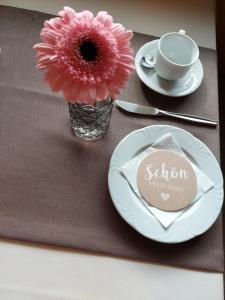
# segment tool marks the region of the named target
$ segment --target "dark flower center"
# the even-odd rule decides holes
[[[87,61],[92,61],[96,60],[98,54],[98,50],[97,46],[94,42],[89,40],[86,40],[82,42],[80,46],[80,52],[83,58]]]

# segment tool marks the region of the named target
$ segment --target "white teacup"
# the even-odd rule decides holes
[[[174,32],[168,33],[164,35],[159,39],[156,57],[156,62],[154,67],[157,74],[161,77],[167,80],[176,80],[181,78],[185,76],[190,69],[197,61],[199,56],[199,50],[197,44],[191,38],[186,35],[184,30],[180,30],[179,32]]]

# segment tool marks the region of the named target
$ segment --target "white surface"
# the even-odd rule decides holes
[[[170,133],[171,127],[166,125],[165,129],[169,131],[161,136],[160,133],[160,128],[157,126],[155,131],[157,136],[154,142],[143,151],[134,157],[123,165],[120,170],[130,185],[129,194],[134,192],[138,198],[133,198],[137,201],[141,201],[145,207],[151,214],[150,218],[156,218],[160,222],[159,227],[163,226],[162,231],[165,232],[166,236],[170,233],[171,224],[179,217],[184,214],[183,218],[192,204],[199,200],[208,190],[214,186],[213,182],[201,171],[193,161],[188,158],[185,154],[182,148],[182,143],[180,146],[175,138],[175,136]],[[175,152],[181,156],[186,160],[188,160],[192,167],[195,175],[196,176],[197,192],[194,199],[190,199],[192,203],[188,203],[188,206],[183,207],[177,211],[164,211],[155,207],[150,205],[142,196],[139,190],[137,183],[137,175],[139,166],[141,161],[149,155],[149,154],[159,150],[165,150]],[[151,143],[149,140],[149,135],[151,135],[154,130],[152,125],[149,131],[148,129],[149,134],[146,135],[147,143]],[[165,241],[160,238],[165,238],[164,235],[159,235],[161,243]],[[136,133],[142,134],[144,130],[142,129]],[[140,149],[137,144],[136,150]],[[189,227],[188,230],[193,230],[193,228]],[[118,187],[113,187],[118,191]],[[176,129],[175,134],[178,130],[179,133],[179,129]],[[176,238],[176,242],[180,242]],[[116,161],[119,161],[118,156]],[[189,220],[190,224],[191,222],[190,218]],[[163,198],[164,202],[166,200]],[[145,230],[148,231],[148,228]]]
[[[216,274],[204,272],[197,272],[161,266],[99,256],[92,256],[61,250],[53,250],[16,244],[3,241],[0,244],[0,299],[5,300],[106,300],[200,300],[223,300],[223,294],[222,292],[223,278],[222,274]]]
[[[177,80],[183,77],[189,71],[192,66],[197,60],[199,57],[199,50],[197,44],[191,38],[186,35],[184,30],[181,29],[177,32],[167,33],[160,38],[158,44],[158,48],[156,56],[156,60],[155,69],[157,74],[163,78],[169,80]]]
[[[179,30],[181,28],[186,30],[186,34],[188,35],[196,41],[198,45],[216,49],[215,26],[215,0],[150,0],[96,0],[12,0],[0,0],[0,4],[10,5],[47,12],[55,14],[65,5],[73,7],[77,11],[85,9],[91,10],[95,13],[100,10],[106,10],[113,15],[115,21],[120,22],[125,26],[133,30],[157,36],[161,36],[165,33]]]
[[[109,188],[112,200],[116,208],[125,221],[141,234],[146,237],[154,240],[166,243],[176,243],[188,240],[205,232],[215,221],[220,213],[223,201],[223,177],[219,166],[212,152],[202,142],[186,131],[176,127],[164,125],[153,125],[133,132],[126,136],[117,146],[111,158],[109,173]],[[145,149],[150,145],[156,142],[156,140],[165,135],[166,133],[170,133],[185,152],[188,157],[195,162],[200,169],[211,179],[214,184],[214,188],[210,190],[205,194],[178,218],[169,228],[165,229],[151,213],[146,208],[133,191],[125,178],[121,173],[121,168],[141,151],[141,149]]]
[[[165,80],[157,75],[154,68],[148,68],[144,67],[141,63],[142,57],[146,55],[150,55],[156,56],[157,46],[158,40],[154,40],[143,45],[139,50],[136,55],[135,60],[135,67],[137,74],[143,83],[150,88],[155,91],[159,93],[167,96],[176,97],[181,97],[193,93],[200,85],[202,81],[203,77],[203,68],[201,63],[199,59],[197,61],[188,72],[184,77],[178,80],[174,81]]]
[[[194,300],[198,299],[211,300],[223,300],[223,275],[217,273],[197,272],[150,264],[144,264],[111,258],[80,254],[74,251],[55,250],[50,248],[41,248],[9,242],[2,240],[0,244],[0,299],[9,300],[112,300],[182,300]],[[86,8],[94,11],[107,10],[114,16],[114,20],[122,23],[131,29],[141,32],[159,36],[167,32],[184,28],[188,34],[200,45],[215,49],[215,0],[190,0],[186,1],[174,0],[144,0],[140,1],[132,0],[84,0],[38,0],[0,0],[0,4],[15,6],[47,12],[55,14],[65,5],[73,6],[78,11]]]

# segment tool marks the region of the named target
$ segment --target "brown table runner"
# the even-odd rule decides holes
[[[172,120],[134,117],[114,109],[109,130],[103,140],[91,143],[81,141],[72,135],[68,119],[68,107],[59,94],[53,94],[43,82],[41,73],[35,70],[35,61],[32,45],[39,41],[39,33],[44,20],[50,18],[47,14],[0,6],[0,44],[2,51],[0,62],[0,236],[15,239],[65,246],[104,254],[143,260],[153,262],[214,271],[223,271],[222,223],[220,217],[208,232],[190,241],[175,245],[157,243],[143,237],[124,222],[115,209],[110,198],[107,185],[107,176],[110,157],[115,147],[124,136],[134,130],[153,124],[171,124],[186,129],[206,143],[219,160],[219,129],[202,127]],[[201,49],[200,56],[205,72],[204,81],[197,92],[181,99],[172,99],[155,93],[143,85],[135,73],[120,98],[144,104],[151,104],[164,109],[208,116],[214,119],[218,119],[217,72],[215,50]],[[155,38],[140,34],[134,34],[133,45],[135,51],[146,42]]]

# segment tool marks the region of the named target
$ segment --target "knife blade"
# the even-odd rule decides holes
[[[138,114],[154,116],[166,116],[184,120],[188,121],[207,125],[216,126],[219,124],[215,121],[210,119],[193,115],[165,111],[154,107],[148,106],[144,106],[137,104],[121,100],[115,100],[114,103],[116,106],[128,112]]]
[[[149,106],[144,106],[133,103],[120,100],[115,100],[114,102],[116,106],[117,106],[125,110],[126,111],[133,113],[147,115],[155,115],[159,114],[159,109],[154,108],[154,107]]]

